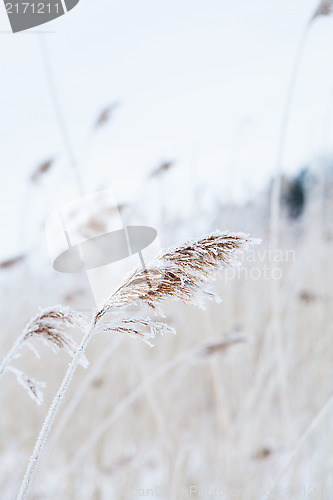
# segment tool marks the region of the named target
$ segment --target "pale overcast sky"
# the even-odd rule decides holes
[[[0,7],[0,136],[1,194],[0,207],[1,243],[0,256],[10,256],[20,251],[23,215],[45,219],[53,208],[77,195],[66,157],[53,110],[42,57],[39,38],[44,36],[60,102],[88,192],[108,186],[113,189],[119,202],[132,199],[142,187],[149,172],[166,158],[178,161],[171,176],[171,184],[175,190],[201,183],[224,200],[233,194],[241,198],[269,179],[276,165],[276,154],[280,122],[288,82],[299,39],[305,26],[317,5],[315,0],[240,0],[233,2],[222,0],[82,0],[72,11],[52,22],[26,33],[11,34],[3,3]],[[318,19],[312,28],[300,70],[286,143],[285,170],[291,172],[333,148],[333,16]],[[54,170],[37,187],[27,188],[27,180],[38,163],[52,156],[59,158]],[[116,100],[121,102],[109,124],[97,134],[92,134],[92,125],[101,109]]]

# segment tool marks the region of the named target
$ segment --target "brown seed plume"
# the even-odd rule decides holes
[[[327,16],[333,13],[333,0],[322,0],[318,6],[312,18],[312,20],[317,18],[318,17],[323,16]]]
[[[35,170],[31,176],[31,181],[34,182],[38,181],[40,177],[41,177],[47,172],[50,170],[54,162],[54,158],[47,160],[40,164]]]
[[[64,349],[73,357],[77,350],[77,345],[67,333],[65,333],[65,329],[69,327],[83,329],[87,327],[87,325],[83,317],[80,313],[69,308],[65,308],[58,306],[43,310],[33,318],[31,320],[26,326],[22,335],[22,344],[32,338],[39,338],[49,344],[55,349]],[[86,364],[85,359],[82,363]]]
[[[158,177],[169,170],[173,167],[175,163],[172,161],[162,162],[156,169],[154,169],[150,175],[150,177]]]
[[[25,373],[12,366],[12,361],[20,355],[20,351],[24,345],[29,346],[38,358],[39,356],[34,346],[30,345],[30,340],[34,338],[39,339],[52,346],[55,351],[61,349],[66,351],[73,359],[77,353],[79,348],[72,338],[65,332],[67,327],[78,328],[82,330],[87,329],[88,325],[81,313],[77,312],[67,307],[56,306],[42,311],[29,321],[25,328],[10,350],[0,364],[0,377],[7,371],[14,373],[18,381],[28,392],[31,397],[40,405],[43,399],[42,388],[46,384],[36,381]],[[83,367],[87,367],[88,363],[84,355],[81,355],[79,362]]]
[[[119,104],[120,103],[116,102],[112,104],[103,109],[98,116],[95,122],[94,128],[97,129],[101,127],[107,123],[111,118],[113,114],[114,110],[118,108]]]
[[[210,289],[210,282],[215,272],[234,263],[236,256],[250,244],[256,244],[260,240],[253,239],[242,233],[233,234],[216,232],[199,240],[190,242],[168,251],[156,260],[153,265],[145,269],[137,269],[124,283],[106,302],[96,314],[92,324],[96,325],[108,312],[114,311],[118,308],[123,308],[131,304],[144,304],[157,311],[161,302],[167,299],[181,300],[185,303],[201,304],[200,298],[214,298],[215,294]]]
[[[25,255],[21,255],[1,262],[0,263],[0,269],[7,269],[11,268],[15,266],[21,262],[25,259]]]

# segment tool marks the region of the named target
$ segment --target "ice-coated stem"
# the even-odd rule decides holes
[[[84,335],[80,345],[71,362],[61,384],[59,389],[52,402],[37,439],[25,473],[17,499],[18,500],[26,500],[33,478],[35,472],[43,449],[57,413],[64,398],[71,381],[90,340],[94,332],[93,326],[91,326]]]

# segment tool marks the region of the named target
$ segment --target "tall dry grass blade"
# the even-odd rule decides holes
[[[42,34],[38,39],[40,50],[46,78],[48,88],[60,134],[62,139],[63,145],[73,172],[74,178],[77,185],[78,192],[81,196],[85,193],[82,176],[77,160],[71,139],[65,116],[62,109],[61,102],[57,86],[56,79],[55,79],[45,37]]]
[[[277,250],[280,236],[281,200],[281,181],[284,164],[284,155],[288,126],[296,84],[299,69],[305,50],[312,23],[317,17],[330,15],[333,11],[333,0],[321,0],[319,5],[314,14],[310,19],[303,31],[297,49],[287,90],[280,128],[276,169],[271,196],[271,204],[270,202],[271,214],[270,230],[271,236],[271,247],[273,251]],[[289,411],[287,397],[287,384],[285,370],[283,364],[284,356],[281,337],[280,313],[278,309],[279,297],[278,282],[272,280],[271,294],[272,298],[273,323],[274,327],[276,343],[277,362],[281,389],[280,394],[282,412],[284,416],[285,428],[288,429]],[[290,432],[286,430],[286,436]]]
[[[285,146],[288,126],[297,79],[299,69],[305,50],[312,22],[318,17],[330,15],[333,11],[333,0],[321,0],[314,14],[304,28],[297,48],[285,99],[281,123],[280,127],[278,148],[276,169],[271,198],[271,244],[273,249],[276,249],[279,237],[279,224],[280,214],[281,192],[281,181],[284,159]]]
[[[281,191],[282,175],[284,164],[284,155],[289,121],[299,68],[304,54],[310,30],[310,22],[305,27],[303,31],[297,48],[285,99],[280,128],[275,176],[273,182],[270,204],[270,233],[271,247],[273,252],[277,250],[280,238],[281,200]],[[289,439],[289,407],[287,395],[287,384],[284,363],[284,356],[281,336],[282,330],[280,322],[279,298],[279,285],[276,280],[272,280],[271,289],[271,306],[273,318],[274,334],[276,345],[276,351],[277,369],[280,382],[280,394],[279,394],[281,410],[283,417],[285,432],[286,437]],[[270,266],[274,266],[273,261]]]

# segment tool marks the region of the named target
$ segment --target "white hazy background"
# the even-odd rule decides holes
[[[148,173],[162,161],[171,159],[177,162],[171,179],[173,204],[180,210],[185,210],[190,198],[184,187],[190,180],[192,194],[194,185],[205,185],[212,196],[224,201],[246,199],[271,178],[276,166],[276,155],[280,124],[287,87],[298,43],[305,26],[317,6],[317,0],[259,0],[231,2],[225,0],[189,1],[81,1],[72,11],[56,20],[28,32],[12,35],[3,3],[0,4],[0,138],[1,197],[0,201],[1,257],[6,258],[26,250],[32,230],[22,215],[40,225],[53,209],[78,195],[56,120],[42,56],[40,36],[44,38],[48,60],[72,145],[88,192],[111,187],[119,203],[129,202],[139,196]],[[287,135],[284,170],[292,172],[332,150],[333,74],[333,17],[320,17],[312,28],[300,70]],[[43,178],[39,187],[27,188],[29,178],[39,163],[54,156],[57,160],[55,172]],[[113,102],[120,102],[110,122],[97,134],[92,133],[93,124],[101,109]]]

